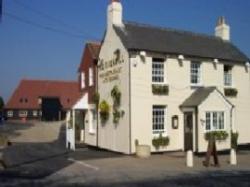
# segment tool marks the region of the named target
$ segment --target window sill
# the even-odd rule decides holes
[[[190,84],[190,87],[195,89],[196,88],[201,88],[205,86],[202,84]]]
[[[92,135],[96,135],[96,132],[94,131],[89,131],[89,134]]]

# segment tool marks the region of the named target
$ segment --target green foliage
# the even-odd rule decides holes
[[[168,95],[169,93],[169,86],[167,85],[161,85],[153,84],[152,87],[152,93],[155,94],[164,95]]]
[[[240,133],[236,132],[235,133],[231,131],[231,148],[235,149],[236,150],[238,146],[238,140],[239,134]]]
[[[123,110],[119,110],[119,109],[121,102],[121,93],[117,85],[116,86],[115,85],[111,91],[111,96],[113,100],[113,123],[118,124],[121,117],[123,117],[125,113]]]
[[[4,101],[2,97],[0,95],[0,109],[1,111],[4,107]]]
[[[104,123],[108,120],[110,111],[110,107],[108,103],[106,102],[108,101],[103,100],[99,105],[99,110],[101,121]]]
[[[160,146],[164,146],[162,147],[168,146],[170,141],[169,138],[170,137],[163,137],[161,133],[158,138],[154,138],[152,141],[152,145],[157,149],[159,149]]]
[[[121,93],[117,85],[116,86],[115,85],[111,91],[111,95],[113,99],[114,103],[114,107],[116,107],[120,106],[121,98]]]
[[[100,99],[100,94],[97,92],[95,92],[93,96],[93,101],[96,105],[98,107]]]
[[[211,139],[222,141],[222,140],[226,140],[228,138],[229,134],[225,131],[210,131],[212,132],[208,132],[205,134],[205,138],[207,141]]]
[[[233,88],[225,88],[224,91],[225,96],[232,97],[236,97],[238,93],[237,89]]]

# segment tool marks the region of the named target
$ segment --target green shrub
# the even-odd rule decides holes
[[[111,91],[111,95],[113,99],[114,103],[114,107],[116,107],[120,106],[121,100],[121,93],[117,85],[116,86],[115,85]]]
[[[152,145],[157,149],[159,149],[159,147],[162,147],[160,146],[164,147],[169,145],[169,140],[170,142],[169,137],[163,137],[161,133],[158,138],[154,138],[152,141]]]
[[[100,112],[99,110],[101,121],[105,123],[108,119],[109,117],[110,107],[108,103],[106,103],[108,102],[104,100],[100,103],[99,108]]]
[[[169,86],[167,85],[161,85],[153,84],[152,87],[152,93],[155,94],[164,95],[168,95],[169,91]]]
[[[237,89],[233,88],[225,88],[224,91],[225,96],[232,97],[236,97],[238,93]]]
[[[238,140],[239,134],[240,133],[236,132],[235,133],[231,131],[231,148],[236,150],[238,146]]]
[[[229,134],[225,131],[210,131],[212,132],[208,132],[205,134],[205,138],[207,141],[211,139],[222,141],[222,140],[226,140],[228,138]]]

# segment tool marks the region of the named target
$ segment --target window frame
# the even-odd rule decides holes
[[[89,86],[93,86],[94,84],[94,72],[93,67],[90,67],[89,70]]]
[[[151,80],[153,84],[166,84],[166,79],[165,64],[165,60],[162,58],[152,58],[151,76]],[[160,80],[157,80],[158,79]]]
[[[205,132],[218,131],[225,131],[226,129],[226,118],[225,111],[206,111],[205,114]],[[207,122],[209,122],[209,129],[207,128],[208,126]],[[208,118],[207,114],[209,114],[209,120],[207,120]],[[220,127],[222,124],[223,128]],[[215,118],[216,119],[216,123],[213,122],[215,122]],[[215,113],[216,115],[214,115]],[[216,118],[214,117],[216,116]],[[222,117],[224,118],[221,118]],[[224,123],[221,123],[222,122]]]
[[[89,129],[89,134],[96,134],[97,122],[97,111],[94,109],[90,109],[89,112],[89,127],[88,131]]]
[[[193,86],[201,86],[202,84],[202,63],[198,61],[191,61],[190,66],[190,84]],[[193,76],[196,76],[197,82],[192,82],[193,80]],[[196,70],[194,70],[194,67],[193,65],[197,65],[196,66],[195,68],[200,67]],[[193,72],[196,71],[198,72]]]
[[[223,85],[226,87],[233,87],[233,66],[224,64],[223,71]],[[228,72],[226,74],[225,70],[226,66],[228,68]],[[229,79],[230,81],[230,82],[228,85],[227,82]]]
[[[13,117],[14,112],[12,111],[14,110],[8,110],[7,113],[7,117]]]
[[[28,111],[26,110],[21,110],[18,112],[18,116],[21,117],[27,117],[28,115]]]
[[[157,134],[162,134],[168,132],[166,131],[167,121],[167,106],[163,105],[153,105],[152,108],[152,132],[154,135]],[[163,112],[163,114],[157,114],[157,112]],[[156,115],[161,115],[159,116],[154,116]],[[159,111],[162,110],[164,111]],[[162,122],[163,120],[163,124]]]
[[[84,89],[86,87],[85,78],[85,73],[83,72],[81,72],[80,78],[81,76],[80,80],[81,78],[81,89]]]

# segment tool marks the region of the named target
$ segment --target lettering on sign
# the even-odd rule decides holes
[[[103,59],[100,60],[98,68],[99,68],[99,72],[100,72],[99,76],[103,83],[106,83],[111,82],[117,80],[119,80],[119,74],[121,73],[122,69],[121,64],[125,63],[124,62],[124,60],[123,55],[120,54],[120,50],[119,49],[114,52],[114,58],[108,61],[104,61]]]

